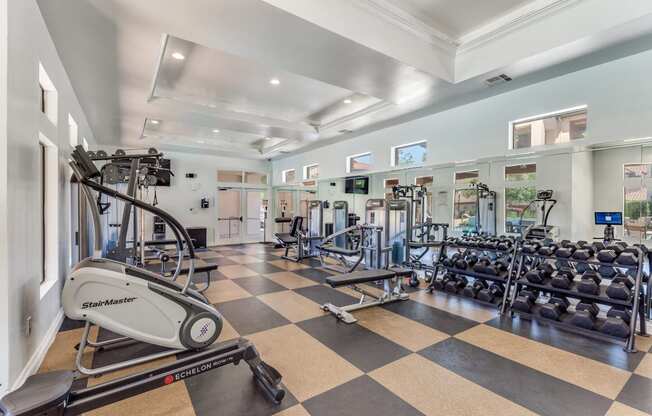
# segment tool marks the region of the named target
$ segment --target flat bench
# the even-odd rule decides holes
[[[371,269],[367,270],[362,270],[329,277],[325,280],[332,288],[347,286],[361,294],[359,301],[353,304],[344,306],[337,306],[331,303],[326,303],[321,306],[323,310],[331,312],[340,320],[349,324],[358,321],[350,312],[361,309],[386,303],[409,299],[408,294],[403,292],[400,275],[394,270],[382,269]],[[364,283],[374,282],[382,280],[384,289],[382,294],[378,295],[356,285]],[[404,270],[410,269],[398,269],[402,274]],[[367,300],[368,296],[372,300]]]
[[[212,272],[218,269],[218,265],[214,264],[206,264],[208,265],[199,266],[194,268],[194,274],[201,273],[206,273],[206,285],[201,288],[193,284],[195,286],[195,290],[202,293],[208,289],[210,285],[211,279],[211,272]],[[189,268],[181,268],[179,275],[187,275],[189,272]]]

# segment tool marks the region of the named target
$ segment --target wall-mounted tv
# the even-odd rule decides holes
[[[368,194],[369,190],[369,178],[365,176],[358,176],[356,177],[350,177],[345,179],[345,193],[352,194]]]

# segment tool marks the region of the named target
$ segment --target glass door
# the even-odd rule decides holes
[[[246,211],[245,215],[246,219],[245,230],[245,242],[260,242],[264,241],[265,231],[266,205],[265,192],[261,190],[244,190],[246,201]]]
[[[274,232],[279,233],[289,233],[289,222],[280,221],[281,218],[290,219],[295,215],[295,191],[289,190],[276,190],[274,228]]]
[[[219,188],[218,193],[218,244],[229,244],[240,243],[242,240],[242,225],[243,221],[242,210],[242,192],[240,189],[226,188]]]

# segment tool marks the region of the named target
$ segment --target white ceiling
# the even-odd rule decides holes
[[[41,10],[65,67],[96,136],[101,144],[196,151],[251,158],[268,158],[325,144],[422,109],[457,101],[488,89],[484,79],[506,71],[514,79],[652,31],[652,1],[629,0],[627,9],[610,0],[302,0],[94,0],[38,0]],[[181,60],[171,57],[176,51],[185,57]],[[280,85],[270,85],[271,78],[279,79]]]

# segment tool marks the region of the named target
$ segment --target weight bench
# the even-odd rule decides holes
[[[408,294],[403,292],[401,285],[401,279],[395,271],[383,269],[371,269],[367,270],[356,271],[326,278],[326,282],[333,288],[348,286],[361,295],[358,303],[344,306],[336,306],[331,303],[327,303],[321,306],[324,311],[328,311],[332,313],[340,320],[348,324],[358,321],[350,312],[361,309],[386,303],[409,299]],[[358,286],[358,284],[381,281],[383,281],[384,291],[382,295],[378,296]],[[367,296],[373,299],[367,301]]]
[[[323,244],[317,247],[319,251],[319,256],[322,267],[337,270],[334,266],[329,265],[325,263],[323,258],[325,253],[327,257],[333,256],[339,261],[341,265],[347,269],[346,272],[353,272],[361,262],[363,257],[360,249],[349,249],[340,247],[333,244]],[[358,256],[355,262],[351,263],[345,257],[353,257]]]

